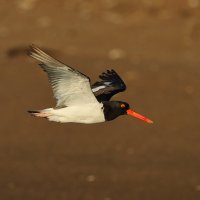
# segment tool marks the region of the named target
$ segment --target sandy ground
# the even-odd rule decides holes
[[[200,125],[199,121],[200,101],[200,2],[196,0],[170,2],[166,0],[138,1],[118,0],[84,1],[63,1],[16,0],[11,1],[1,0],[0,13],[1,20],[0,27],[0,62],[1,72],[0,85],[1,101],[0,108],[1,112],[0,139],[0,200],[158,200],[200,200]],[[25,51],[28,45],[33,43],[45,49],[57,58],[87,74],[95,81],[100,73],[112,67],[121,74],[128,87],[127,91],[116,96],[115,99],[127,101],[137,111],[148,116],[156,122],[152,126],[127,116],[121,117],[112,122],[92,125],[66,124],[51,123],[45,120],[33,118],[27,114],[26,110],[50,107],[55,104],[46,76],[37,66],[37,62],[26,56]]]

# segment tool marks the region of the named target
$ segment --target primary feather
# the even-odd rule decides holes
[[[109,101],[112,97],[114,95],[120,92],[122,92],[126,90],[126,86],[122,79],[120,77],[117,73],[116,71],[112,70],[107,70],[107,72],[104,72],[98,77],[102,80],[97,82],[92,85],[92,90],[96,97],[99,102],[105,101]]]
[[[30,56],[40,61],[41,63],[39,64],[41,67],[47,74],[53,90],[54,95],[55,99],[56,97],[57,103],[56,107],[62,107],[79,104],[96,103],[97,101],[91,89],[90,82],[89,78],[80,72],[68,66],[53,58],[38,48],[32,45],[31,47]]]

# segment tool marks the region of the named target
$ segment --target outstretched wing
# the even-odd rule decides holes
[[[29,51],[30,56],[40,61],[41,63],[39,64],[42,69],[47,73],[49,81],[52,87],[54,95],[57,101],[57,107],[62,107],[66,106],[79,104],[96,103],[97,101],[91,89],[90,82],[89,78],[80,72],[68,66],[53,58],[38,48],[32,45],[31,48],[30,53]]]
[[[126,90],[126,86],[122,79],[120,77],[114,70],[107,70],[107,72],[103,72],[99,77],[102,81],[99,81],[93,84],[92,86],[92,90],[94,94],[99,102],[105,101],[109,101],[113,95],[118,94],[116,93],[122,92]]]

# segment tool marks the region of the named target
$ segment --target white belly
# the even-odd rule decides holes
[[[54,121],[64,123],[71,122],[80,123],[84,123],[88,124],[95,123],[105,122],[105,119],[103,111],[103,104],[97,103],[93,103],[95,104],[87,104],[80,106],[71,106],[59,109],[52,109],[51,113],[52,114],[48,117],[49,121]]]

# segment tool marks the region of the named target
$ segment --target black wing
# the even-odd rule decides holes
[[[122,92],[126,90],[126,86],[125,84],[118,74],[113,70],[107,70],[107,72],[104,72],[98,77],[102,80],[97,82],[92,85],[92,90],[94,94],[99,102],[105,101],[109,101],[113,95],[118,94],[116,93]]]

